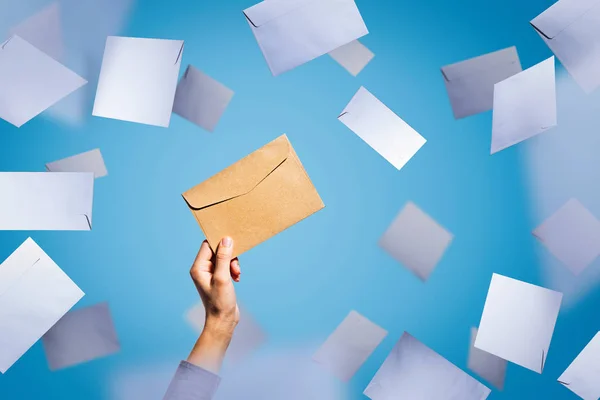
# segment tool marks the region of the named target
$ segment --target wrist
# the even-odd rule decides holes
[[[207,315],[206,317],[205,324],[202,335],[205,335],[218,342],[227,342],[227,346],[233,335],[235,329],[237,325],[237,321],[230,319],[219,317]]]

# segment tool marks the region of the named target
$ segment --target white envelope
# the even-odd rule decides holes
[[[230,364],[236,364],[242,362],[265,343],[267,339],[267,334],[262,328],[243,307],[240,307],[240,320],[236,328],[226,355],[225,361]],[[198,303],[186,312],[185,318],[190,325],[199,333],[203,331],[205,320],[205,310],[202,303]]]
[[[68,312],[42,337],[42,341],[49,366],[53,371],[79,364],[116,353],[121,349],[107,302],[96,305]]]
[[[60,7],[58,2],[54,2],[49,5],[11,29],[9,34],[17,35],[58,62],[64,62],[65,52],[60,14]]]
[[[339,47],[328,54],[353,76],[357,76],[374,57],[374,53],[372,52],[358,40],[355,40],[345,45]]]
[[[600,254],[600,221],[576,199],[571,199],[533,231],[533,235],[539,239],[553,255],[570,269],[576,275],[581,274]]]
[[[402,168],[419,150],[426,142],[424,138],[367,90],[362,86],[340,115],[338,119],[368,144],[389,162],[398,169]]]
[[[494,85],[522,71],[520,62],[516,47],[511,47],[443,67],[441,69],[447,91],[455,118],[459,119],[490,110],[493,106],[494,92]]]
[[[94,177],[93,173],[58,173],[50,172],[40,173],[18,172],[0,172],[0,226],[0,230],[91,230]]]
[[[410,201],[401,211],[379,241],[379,246],[423,281],[428,279],[453,239],[453,235]]]
[[[387,335],[387,331],[369,320],[355,311],[351,311],[349,315],[343,321],[326,340],[313,356],[313,360],[321,364],[338,378],[345,382],[350,380]]]
[[[591,92],[600,86],[600,76],[597,71],[600,67],[600,0],[560,0],[530,22],[544,41],[579,85],[587,92]]]
[[[364,391],[365,395],[373,400],[414,400],[485,400],[492,391],[409,334],[405,332],[386,359]]]
[[[535,136],[557,125],[557,113],[554,56],[495,85],[494,94],[491,154],[495,153]]]
[[[560,383],[583,399],[586,400],[596,400],[600,398],[600,379],[597,378],[600,376],[600,333],[599,331],[558,379]]]
[[[52,58],[18,36],[12,36],[0,46],[0,88],[0,117],[18,128],[66,96],[87,83],[88,82]]]
[[[173,107],[173,112],[209,131],[213,132],[226,109],[234,94],[232,90],[202,72],[191,65],[189,65],[184,75],[178,84]]]
[[[71,280],[32,239],[28,238],[25,242],[10,255],[0,266],[0,373],[4,373],[22,356],[70,309],[85,295]]]
[[[471,328],[471,337],[468,361],[468,368],[500,390],[503,390],[504,386],[507,366],[507,361],[503,359],[474,347],[478,331],[478,328]]]
[[[179,40],[152,39],[109,36],[106,41],[106,45],[94,104],[93,115],[103,117],[163,127],[169,126],[180,68],[184,42]]]
[[[167,361],[163,360],[159,362],[155,361],[140,364],[124,366],[111,374],[109,388],[110,396],[105,397],[108,400],[164,400],[165,394],[171,382],[178,367],[180,360]]]
[[[222,379],[219,387],[214,396],[214,400],[346,400],[350,398],[345,392],[343,384],[329,374],[323,373],[322,368],[311,360],[310,355],[312,348],[305,346],[291,349],[271,346],[245,362],[237,365],[229,370],[225,368],[221,373]]]
[[[102,155],[99,149],[95,149],[90,151],[82,153],[63,159],[46,164],[46,169],[51,172],[89,172],[94,173],[94,177],[98,178],[106,176],[107,172]]]
[[[245,10],[244,13],[273,75],[278,75],[310,61],[369,33],[366,27],[354,0],[265,0]]]
[[[59,0],[61,4],[61,13],[63,26],[69,40],[69,44],[73,49],[74,53],[80,54],[89,60],[93,60],[94,65],[92,69],[96,71],[101,60],[107,37],[120,34],[127,22],[130,14],[137,0]],[[99,62],[96,68],[95,62]]]
[[[562,299],[562,293],[557,292],[497,274],[493,274],[474,347],[536,372],[542,373],[552,338]]]

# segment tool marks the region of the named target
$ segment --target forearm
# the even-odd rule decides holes
[[[187,360],[190,363],[205,369],[216,374],[219,372],[227,349],[230,343],[236,323],[232,322],[211,319],[207,318],[204,329],[193,348]]]

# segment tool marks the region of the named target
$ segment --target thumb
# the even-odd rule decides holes
[[[217,249],[216,256],[216,262],[214,272],[214,278],[219,282],[226,282],[231,279],[230,264],[232,259],[233,251],[233,242],[232,238],[228,237],[224,237],[219,244]]]

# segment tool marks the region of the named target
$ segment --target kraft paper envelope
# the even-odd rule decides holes
[[[471,328],[471,338],[468,359],[468,368],[500,390],[503,390],[505,380],[507,365],[507,361],[503,359],[474,347],[478,331],[478,328]]]
[[[542,373],[548,353],[562,299],[561,293],[503,276],[498,274],[493,274],[474,347],[536,372]]]
[[[153,39],[109,36],[106,40],[106,44],[93,111],[93,115],[103,117],[163,127],[169,127],[180,68],[184,42],[180,40]]]
[[[354,0],[265,0],[245,10],[244,13],[273,75],[275,76],[308,62],[369,33]]]
[[[455,118],[459,119],[490,110],[493,106],[494,85],[522,71],[516,47],[512,47],[479,56],[471,59],[446,66],[441,69],[445,84],[448,93]]]
[[[232,90],[202,72],[191,65],[189,65],[184,75],[178,84],[173,107],[173,112],[202,127],[210,132],[214,131],[218,122],[224,113],[234,94]]]
[[[531,24],[574,79],[586,92],[590,93],[600,86],[600,75],[597,71],[600,67],[600,0],[560,0],[530,22]]]
[[[42,337],[42,341],[47,360],[51,370],[56,370],[79,364],[116,353],[121,349],[111,316],[108,303],[101,303],[96,305],[71,311],[65,315]]]
[[[13,36],[0,45],[0,94],[0,117],[19,128],[27,122],[87,83],[87,81],[26,41],[18,36]]]
[[[58,2],[54,2],[49,5],[11,29],[10,34],[17,35],[29,43],[55,60],[60,62],[64,61],[65,48],[63,38],[60,14],[60,7]]]
[[[357,39],[330,52],[329,55],[343,67],[353,76],[357,76],[374,57],[374,53],[372,52]]]
[[[395,167],[400,170],[420,149],[427,142],[424,138],[365,88],[361,87],[338,117],[339,121],[343,123]]]
[[[94,174],[86,172],[82,173],[60,173],[50,172],[40,173],[18,172],[0,172],[0,226],[0,230],[91,230],[93,197]]]
[[[288,139],[285,134],[183,194],[184,198],[202,229],[213,250],[217,248],[220,240],[227,235],[234,239],[234,256],[239,255],[323,208],[323,203]]]
[[[600,398],[600,379],[597,378],[600,376],[600,332],[598,332],[590,342],[586,346],[559,378],[558,381],[581,398],[585,400],[596,400]]]
[[[557,114],[556,91],[554,57],[550,58],[495,85],[494,90],[491,154],[495,153],[535,136],[557,125]]]
[[[413,203],[409,201],[379,240],[379,246],[423,281],[428,280],[431,274],[443,256],[453,239],[453,235]]]
[[[95,149],[90,151],[79,154],[60,160],[45,164],[47,169],[47,170],[51,172],[93,172],[96,179],[107,175],[107,172],[102,155],[99,149]]]
[[[326,340],[313,356],[313,360],[322,365],[330,371],[338,378],[346,383],[350,380],[387,335],[387,331],[369,320],[355,311],[351,311],[349,315],[343,321]]]
[[[262,328],[243,307],[240,306],[240,319],[232,338],[224,362],[236,364],[246,359],[266,341],[266,334]],[[201,302],[187,311],[185,316],[188,323],[200,334],[204,328],[205,320],[205,308]]]
[[[554,256],[568,267],[576,276],[585,270],[600,254],[600,221],[575,198],[570,200],[532,232],[539,239]]]
[[[25,242],[10,255],[0,266],[0,373],[4,373],[62,317],[70,309],[85,295],[77,286],[32,239],[28,238]]]
[[[405,332],[386,359],[363,393],[372,400],[397,400],[401,399],[422,400],[485,400],[491,392],[488,388],[409,334]]]

